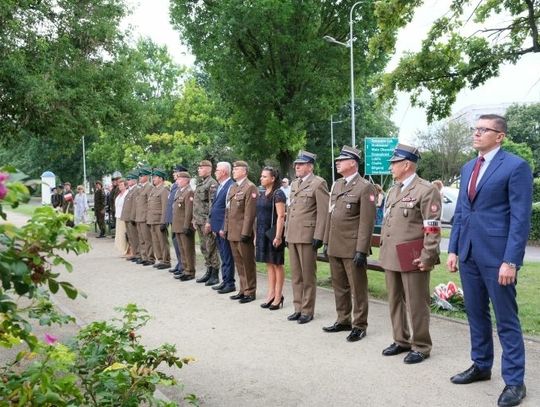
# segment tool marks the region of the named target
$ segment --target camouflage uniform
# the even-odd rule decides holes
[[[193,212],[193,223],[199,236],[200,244],[200,249],[205,259],[205,266],[209,269],[219,270],[220,266],[220,262],[217,251],[215,235],[212,233],[204,234],[204,225],[209,222],[210,201],[212,197],[217,189],[218,183],[212,176],[208,176],[198,183],[195,190]]]

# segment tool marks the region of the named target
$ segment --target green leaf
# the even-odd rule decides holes
[[[54,294],[58,292],[59,286],[58,282],[55,280],[50,278],[49,280],[48,278],[48,284],[50,291]]]

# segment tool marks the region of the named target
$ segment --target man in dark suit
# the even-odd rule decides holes
[[[498,406],[516,406],[527,395],[524,383],[525,352],[516,299],[517,273],[522,264],[530,226],[532,199],[532,175],[530,167],[524,160],[501,149],[501,145],[507,132],[506,118],[492,114],[480,116],[473,134],[473,146],[479,153],[478,157],[464,165],[461,172],[461,184],[448,251],[447,268],[455,273],[459,261],[466,308],[470,329],[472,367],[452,377],[451,381],[456,384],[465,384],[490,379],[494,355],[489,301],[491,301],[497,323],[497,330],[502,349],[502,376],[506,385],[498,400]]]
[[[221,262],[222,283],[213,287],[219,294],[224,294],[236,291],[234,275],[234,263],[233,256],[229,242],[223,235],[227,196],[230,188],[234,182],[231,177],[231,165],[227,162],[219,162],[216,167],[215,174],[216,179],[219,185],[211,202],[209,218],[209,222],[205,226],[206,233],[213,232],[215,235]]]

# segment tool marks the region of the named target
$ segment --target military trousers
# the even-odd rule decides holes
[[[256,273],[255,250],[254,244],[251,239],[248,243],[244,243],[237,241],[229,241],[232,251],[234,261],[238,274],[240,285],[239,293],[248,296],[256,296],[256,286],[257,282]]]
[[[131,252],[132,256],[136,257],[140,257],[139,241],[136,223],[134,226],[131,221],[126,221],[128,240],[129,245],[131,249]]]
[[[195,276],[195,239],[194,234],[188,236],[183,233],[177,233],[176,236],[180,246],[181,256],[184,274],[192,276]]]
[[[219,271],[220,266],[220,262],[216,243],[216,239],[213,233],[204,234],[204,225],[195,224],[196,228],[199,237],[200,245],[200,249],[203,256],[204,256],[206,268],[211,267]]]
[[[140,249],[140,253],[142,260],[147,261],[155,261],[152,245],[152,238],[150,228],[151,227],[144,222],[137,222],[137,227],[139,242]]]
[[[329,256],[329,262],[331,270],[332,287],[334,292],[337,316],[337,323],[344,324],[350,324],[354,327],[363,329],[367,329],[368,321],[368,285],[366,269],[356,266],[352,258],[344,258]]]
[[[317,281],[316,276],[316,251],[311,244],[299,243],[289,243],[288,245],[291,270],[291,274],[293,293],[293,300],[295,311],[306,315],[313,316],[316,298]]]
[[[161,224],[153,224],[150,225],[152,237],[152,245],[155,257],[160,263],[170,265],[170,247],[168,238],[168,234],[167,230],[160,230]]]
[[[385,275],[388,294],[388,300],[392,325],[394,342],[405,347],[410,347],[414,350],[429,355],[432,347],[432,343],[429,330],[430,314],[430,294],[429,290],[430,272],[401,272],[385,270]],[[407,315],[409,309],[410,315],[411,326],[409,326]]]

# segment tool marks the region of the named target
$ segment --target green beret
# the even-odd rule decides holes
[[[154,176],[158,176],[162,178],[162,179],[166,179],[167,177],[167,175],[165,171],[161,169],[157,168],[155,168],[154,170],[153,168],[152,175]]]
[[[143,167],[139,168],[138,174],[140,178],[140,176],[150,175],[152,174],[152,170],[148,167]]]

